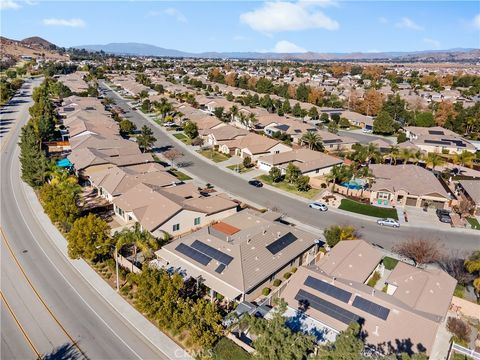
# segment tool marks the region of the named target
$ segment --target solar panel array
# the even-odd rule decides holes
[[[353,302],[352,306],[353,306],[366,312],[383,320],[386,320],[389,314],[390,310],[373,302],[363,298],[359,296],[356,296]]]
[[[303,302],[310,307],[327,315],[345,324],[349,324],[353,322],[358,322],[361,318],[361,317],[332,303],[320,298],[301,289],[300,289],[297,294],[295,298],[298,301]]]
[[[216,272],[220,274],[222,273],[226,266],[225,264],[221,264],[215,269],[215,273]]]
[[[432,135],[444,135],[444,132],[443,131],[435,130],[429,130],[428,133]]]
[[[332,297],[345,303],[348,303],[352,295],[350,292],[346,291],[326,282],[315,278],[311,276],[308,276],[303,284],[316,290]]]
[[[268,250],[274,255],[281,251],[288,246],[294,242],[297,238],[295,235],[290,232],[289,232],[272,243],[266,246],[267,250]]]
[[[177,251],[197,262],[205,266],[212,260],[210,257],[186,245],[182,243],[181,243],[174,249]]]
[[[446,145],[450,145],[450,142],[445,141],[433,140],[425,139],[424,142],[428,144]]]
[[[195,240],[191,245],[191,247],[223,264],[227,265],[231,264],[230,263],[233,259],[234,258],[204,243],[197,240]]]

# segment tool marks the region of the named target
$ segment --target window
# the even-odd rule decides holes
[[[201,219],[202,218],[198,217],[194,219],[194,225],[197,226],[195,225],[200,225]]]
[[[174,233],[175,231],[179,231],[180,229],[180,224],[175,224],[174,223],[173,228]]]

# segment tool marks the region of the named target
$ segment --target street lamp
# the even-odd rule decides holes
[[[96,249],[98,249],[104,246],[110,246],[114,248],[114,254],[116,266],[116,291],[119,292],[119,271],[118,254],[118,250],[116,245],[109,244],[106,244],[102,245],[96,246]]]

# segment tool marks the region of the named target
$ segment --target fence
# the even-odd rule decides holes
[[[449,359],[451,359],[453,353],[457,353],[465,355],[475,360],[480,360],[480,353],[479,353],[475,351],[464,347],[454,342],[452,342],[449,352],[448,360]]]
[[[353,197],[357,198],[370,199],[371,192],[366,190],[360,190],[350,189],[346,187],[339,185],[335,185],[334,191],[342,195]]]
[[[130,261],[126,258],[119,254],[117,257],[118,264],[131,272],[135,273],[139,273],[142,271]]]
[[[479,318],[480,316],[480,305],[474,303],[455,296],[453,296],[451,304],[450,309],[467,317],[475,318]]]

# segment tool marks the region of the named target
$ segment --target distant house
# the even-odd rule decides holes
[[[334,134],[324,130],[318,130],[317,133],[320,137],[325,150],[328,152],[346,151],[351,150],[353,144],[355,144],[358,142],[356,139],[346,136]]]
[[[245,136],[239,137],[230,141],[222,142],[219,147],[219,151],[227,154],[240,156],[241,158],[250,157],[255,163],[259,157],[269,154],[277,154],[289,151],[291,150],[291,148],[277,140],[271,139],[271,138],[253,133],[249,133]]]
[[[346,329],[352,321],[360,323],[364,334],[366,344],[386,353],[413,353],[424,352],[429,355],[436,342],[444,339],[437,339],[437,332],[448,311],[457,281],[441,269],[419,269],[401,262],[400,261],[388,275],[381,261],[384,254],[363,240],[341,241],[315,265],[299,268],[280,295],[288,304],[287,314],[300,318],[300,322],[313,324],[313,331],[323,334],[330,333],[337,334]],[[387,292],[366,285],[375,271],[386,277],[385,284],[379,284],[380,288],[385,287]]]
[[[438,126],[426,128],[422,127],[409,126],[404,128],[407,138],[424,152],[442,153],[444,150],[448,153],[460,153],[464,151],[475,152],[476,150],[475,146],[461,136],[450,130]]]
[[[225,142],[235,140],[245,136],[249,133],[247,130],[237,128],[229,125],[224,126],[213,129],[204,130],[202,133],[206,140],[209,145],[214,146],[219,146]]]
[[[373,164],[369,166],[374,178],[371,188],[370,203],[378,206],[396,207],[411,206],[418,207],[431,206],[440,209],[448,208],[451,200],[450,196],[440,182],[432,172],[416,165],[409,164],[399,165]]]
[[[268,212],[263,214],[250,210],[244,210],[209,226],[182,237],[164,246],[156,252],[157,258],[169,268],[185,271],[187,275],[201,280],[212,291],[211,295],[218,293],[230,300],[251,301],[260,296],[263,287],[267,286],[276,278],[283,279],[283,274],[289,271],[291,267],[310,263],[315,257],[319,245],[323,244],[315,235],[269,219],[276,214]],[[278,213],[273,219],[279,219]]]
[[[374,121],[373,117],[369,116],[363,115],[359,113],[348,110],[342,112],[341,117],[343,117],[347,119],[353,125],[358,127],[367,129],[372,130],[373,128],[373,121]]]
[[[303,175],[314,177],[323,175],[329,173],[333,166],[342,164],[343,160],[320,152],[307,149],[297,149],[289,151],[265,156],[258,158],[258,165],[259,169],[268,172],[274,167],[278,167],[282,172],[284,174],[288,165],[291,163],[298,167]]]

